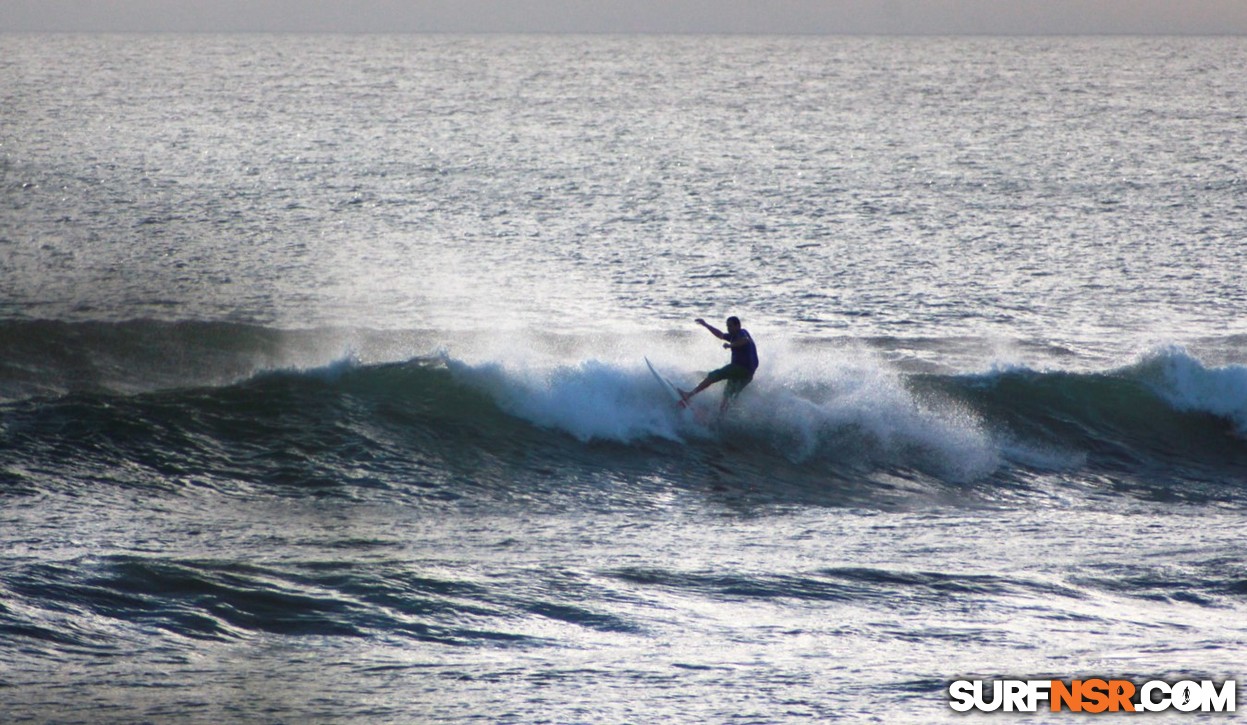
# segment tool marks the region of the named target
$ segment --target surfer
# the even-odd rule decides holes
[[[723,332],[699,318],[694,321],[703,326],[717,338],[724,341],[723,348],[731,350],[731,363],[709,373],[701,383],[691,392],[680,390],[683,406],[687,406],[691,398],[716,382],[727,381],[720,410],[724,411],[732,401],[752,380],[759,363],[755,344],[748,332],[742,328],[739,318],[733,316],[726,319],[727,333]]]

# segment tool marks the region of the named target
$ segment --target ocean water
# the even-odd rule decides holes
[[[965,678],[1241,679],[1247,670],[1247,292],[1241,278],[1247,256],[1247,40],[1239,38],[884,38],[453,36],[0,36],[0,720],[7,723],[962,722],[948,706],[948,682]],[[727,356],[693,321],[739,315],[760,346],[760,373],[733,408],[719,416],[717,388],[700,397],[696,416],[674,410],[643,359],[686,388]]]

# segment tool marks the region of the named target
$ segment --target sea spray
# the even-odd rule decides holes
[[[661,390],[652,385],[652,378],[640,369],[627,370],[594,360],[542,369],[530,366],[510,367],[497,363],[470,365],[446,356],[446,365],[458,381],[488,392],[504,411],[543,427],[559,429],[582,441],[607,440],[628,443],[647,436],[677,440],[681,437],[678,412]]]
[[[741,427],[772,441],[778,453],[795,462],[828,462],[917,469],[954,481],[974,480],[993,472],[1000,463],[996,442],[973,411],[949,397],[912,391],[902,376],[881,363],[860,360],[837,367],[819,367],[829,377],[820,382],[798,367],[785,370],[782,378],[757,385],[756,396],[745,401]]]
[[[1230,421],[1240,435],[1247,434],[1247,366],[1237,365],[1209,368],[1181,346],[1169,345],[1150,351],[1133,368],[1134,372],[1177,410],[1208,413]]]
[[[902,377],[881,364],[818,369],[835,377],[817,383],[818,371],[790,365],[778,366],[778,378],[755,382],[726,413],[716,413],[717,400],[702,419],[682,416],[643,368],[590,360],[545,368],[531,365],[467,364],[448,356],[444,360],[457,381],[488,393],[502,410],[540,426],[560,430],[582,441],[605,440],[628,443],[649,437],[677,440],[712,438],[738,445],[763,445],[767,456],[779,455],[794,463],[898,466],[923,470],[951,480],[973,480],[992,472],[1000,463],[994,442],[972,411],[949,399],[913,395]]]

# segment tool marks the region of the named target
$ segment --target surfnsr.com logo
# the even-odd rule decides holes
[[[1219,686],[1212,680],[1185,680],[1172,683],[1153,679],[1138,686],[1130,680],[1097,678],[1081,680],[994,680],[987,684],[982,680],[956,680],[948,688],[950,708],[959,712],[967,712],[973,709],[986,712],[1036,712],[1040,710],[1098,713],[1105,712],[1158,712],[1172,709],[1181,712],[1235,712],[1236,689],[1234,680],[1226,680]]]

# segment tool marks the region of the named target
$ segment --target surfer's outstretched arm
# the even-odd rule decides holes
[[[725,333],[705,322],[705,320],[701,318],[697,318],[695,322],[703,326],[715,336],[719,339],[725,339],[726,337]]]

